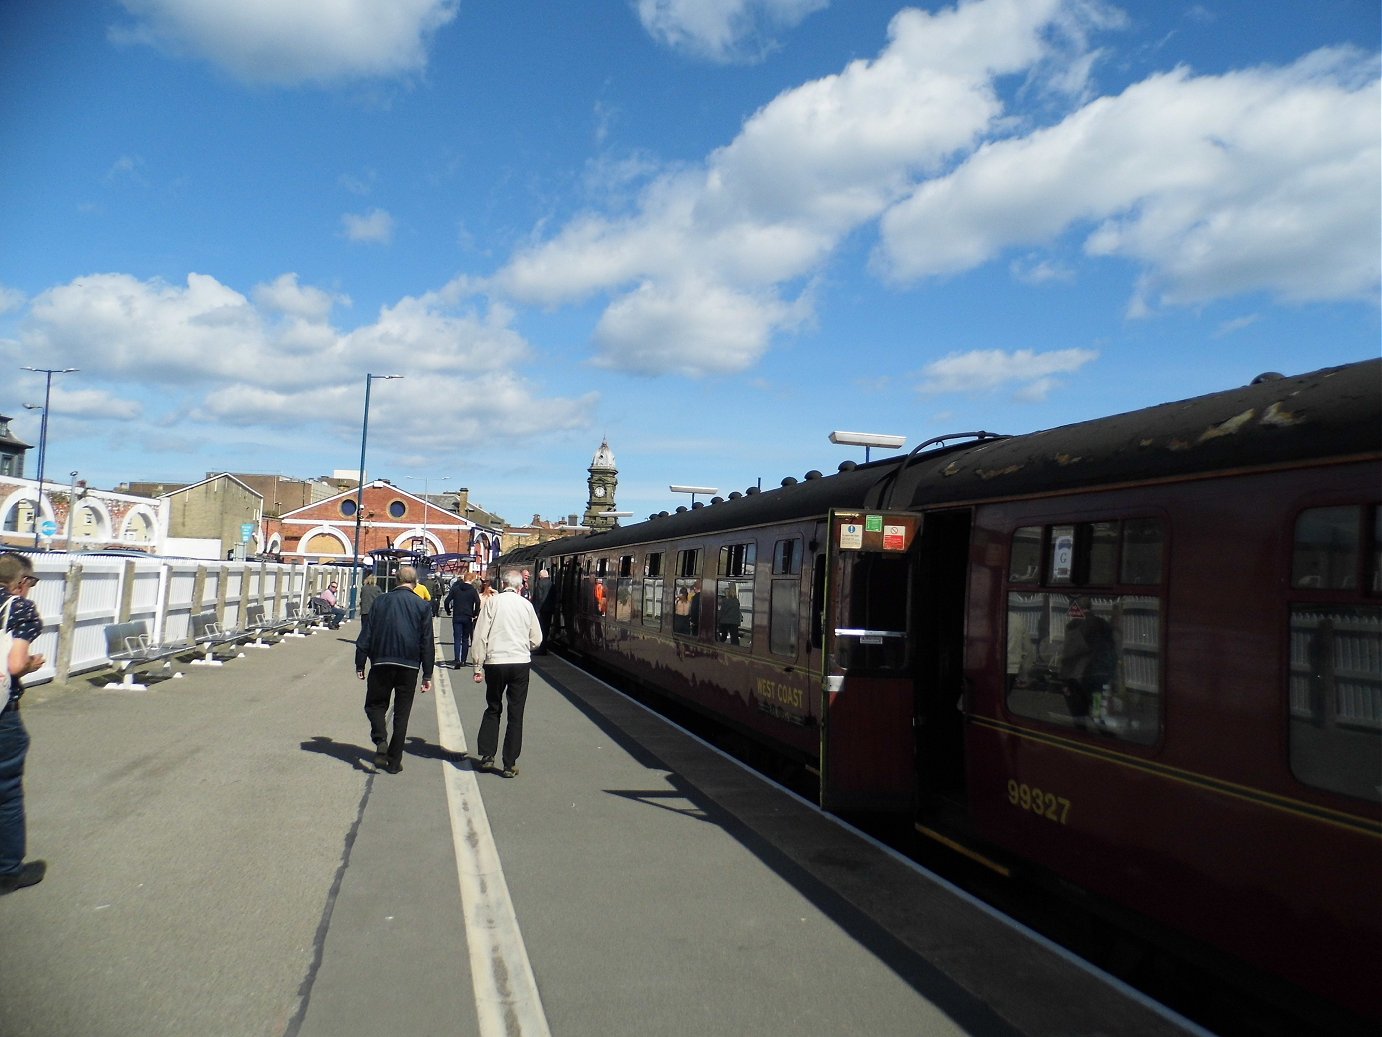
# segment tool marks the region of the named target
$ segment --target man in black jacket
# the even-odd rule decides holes
[[[435,651],[430,605],[413,591],[418,577],[413,566],[400,566],[396,589],[379,597],[372,605],[356,643],[356,675],[364,681],[366,660],[370,662],[364,710],[370,722],[371,734],[376,749],[374,765],[394,774],[401,772],[401,758],[419,670],[424,694],[431,690]],[[392,737],[388,734],[386,720],[391,698],[393,702],[394,726]]]
[[[453,582],[445,600],[445,611],[452,619],[455,660],[453,666],[458,669],[467,662],[475,621],[481,606],[479,594],[469,580],[469,574],[462,574]]]

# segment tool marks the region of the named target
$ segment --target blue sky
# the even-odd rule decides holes
[[[742,490],[863,456],[826,439],[833,428],[927,437],[975,429],[1019,433],[1241,385],[1266,369],[1294,373],[1378,355],[1382,129],[1377,1],[978,0],[905,6],[875,0],[242,0],[0,0],[0,351],[10,373],[0,406],[20,436],[37,443],[42,384],[20,366],[81,368],[53,381],[47,474],[109,488],[124,480],[194,480],[221,469],[309,477],[356,467],[366,372],[406,375],[372,388],[368,471],[413,489],[469,486],[476,501],[514,522],[583,510],[586,466],[606,435],[620,467],[619,506],[639,517],[686,502],[669,482]]]

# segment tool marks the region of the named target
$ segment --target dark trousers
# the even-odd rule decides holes
[[[475,618],[471,616],[452,615],[452,623],[455,659],[454,661],[459,664],[464,663],[468,660]]]
[[[10,705],[0,716],[0,874],[14,875],[21,870],[26,852],[26,825],[22,781],[25,761],[30,741],[17,705]],[[7,693],[7,688],[0,690]]]
[[[417,668],[388,664],[372,665],[367,676],[366,695],[364,710],[369,720],[372,739],[377,749],[382,743],[387,743],[386,752],[391,765],[400,764],[405,742],[409,718],[414,699],[419,672]],[[393,733],[389,735],[386,724],[391,697],[393,702]]]
[[[482,758],[496,756],[500,722],[503,712],[505,694],[508,700],[509,715],[505,731],[502,760],[505,767],[511,767],[518,759],[522,749],[523,719],[530,678],[530,663],[516,664],[488,664],[484,666],[487,705],[478,734],[477,751]]]

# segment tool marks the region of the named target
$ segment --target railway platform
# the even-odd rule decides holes
[[[439,669],[435,693],[416,699],[402,774],[376,773],[353,660],[354,623],[133,692],[99,691],[86,681],[31,691],[22,712],[33,739],[26,779],[30,855],[50,862],[45,882],[0,898],[0,1036],[9,1037],[432,1035],[935,1034],[1163,1035],[1197,1031],[736,764],[554,656],[536,659],[518,778],[477,771],[471,750],[484,699],[469,670]]]

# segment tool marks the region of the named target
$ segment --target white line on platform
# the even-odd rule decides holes
[[[463,913],[481,1037],[549,1037],[550,1032],[473,771],[444,760],[445,783],[457,863]],[[449,680],[436,680],[435,693],[440,738],[444,748],[452,755],[466,753],[465,736]]]

